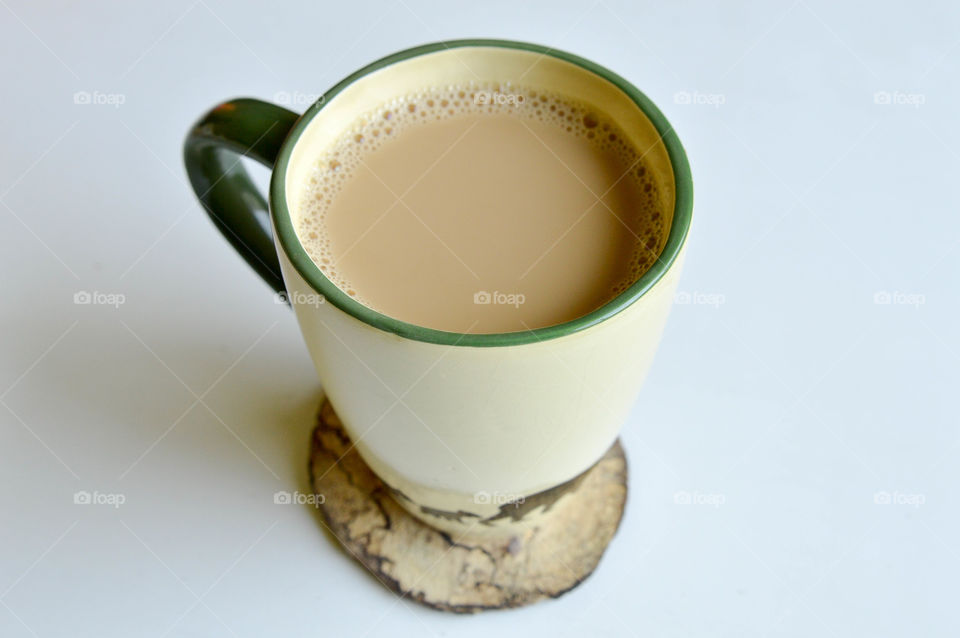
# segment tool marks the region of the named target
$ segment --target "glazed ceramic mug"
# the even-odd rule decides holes
[[[692,181],[685,153],[673,129],[651,101],[623,78],[583,58],[540,46],[499,40],[461,40],[421,46],[378,60],[339,82],[301,115],[259,100],[235,99],[215,107],[190,130],[185,147],[185,162],[193,188],[217,227],[259,275],[290,300],[325,392],[363,459],[411,512],[431,525],[450,531],[494,529],[506,521],[533,520],[612,446],[635,400],[653,358],[672,302],[692,213]],[[295,233],[297,200],[313,160],[362,114],[389,100],[424,88],[476,82],[507,82],[548,89],[597,107],[613,117],[643,156],[657,184],[670,225],[665,245],[656,263],[622,294],[583,317],[547,328],[499,334],[457,334],[405,323],[366,307],[336,287],[310,258]],[[248,179],[237,154],[253,158],[273,169],[268,204]],[[509,516],[504,511],[523,503],[537,504]]]

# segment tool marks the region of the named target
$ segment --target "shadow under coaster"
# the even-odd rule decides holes
[[[533,527],[507,524],[491,532],[459,538],[425,524],[399,505],[388,488],[361,459],[328,400],[324,398],[312,439],[309,469],[314,493],[321,495],[319,508],[329,528],[348,552],[390,589],[400,595],[440,610],[462,613],[523,606],[548,597],[555,598],[572,589],[593,572],[619,525],[626,502],[627,459],[618,440],[592,468],[560,487],[561,497],[546,500],[549,512]],[[526,499],[537,504],[539,494]]]

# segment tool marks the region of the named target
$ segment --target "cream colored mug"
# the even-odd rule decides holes
[[[598,461],[616,439],[651,365],[674,294],[692,214],[692,181],[687,159],[678,137],[654,103],[623,78],[583,58],[541,46],[501,40],[459,40],[416,47],[376,61],[339,82],[300,116],[278,106],[251,99],[237,99],[218,105],[193,127],[185,144],[185,161],[193,188],[217,227],[255,270],[292,305],[325,392],[361,456],[408,511],[437,528],[459,532],[494,530],[505,524],[535,522],[574,480]],[[662,210],[671,211],[668,239],[658,260],[638,281],[605,305],[576,320],[536,330],[498,334],[457,334],[405,323],[367,308],[337,288],[308,256],[297,237],[291,211],[313,160],[362,114],[395,97],[421,89],[476,81],[507,82],[548,89],[592,105],[612,116],[644,155],[662,195]],[[252,157],[273,168],[268,204],[248,179],[237,154]]]

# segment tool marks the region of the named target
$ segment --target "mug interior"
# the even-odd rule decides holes
[[[662,277],[676,259],[688,230],[692,206],[692,186],[686,157],[678,138],[659,110],[636,88],[606,69],[572,55],[530,44],[489,40],[468,40],[421,46],[377,61],[340,82],[306,112],[292,130],[279,155],[271,183],[271,211],[278,242],[302,278],[337,308],[372,326],[408,338],[447,345],[492,346],[533,343],[578,332],[611,317],[640,297]],[[530,331],[487,334],[460,334],[418,326],[384,315],[358,302],[337,287],[308,256],[296,233],[304,188],[314,164],[360,116],[395,98],[429,88],[480,82],[499,82],[551,91],[589,105],[613,118],[641,155],[658,188],[661,210],[673,212],[665,218],[666,241],[657,261],[625,291],[601,307],[572,321]]]

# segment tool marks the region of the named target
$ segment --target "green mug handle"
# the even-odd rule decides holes
[[[241,157],[249,157],[272,169],[281,146],[300,115],[276,105],[255,99],[239,98],[220,104],[203,116],[189,132],[184,145],[184,161],[193,190],[215,225],[251,267],[278,293],[286,292],[273,239],[268,202],[253,183],[241,162]]]

